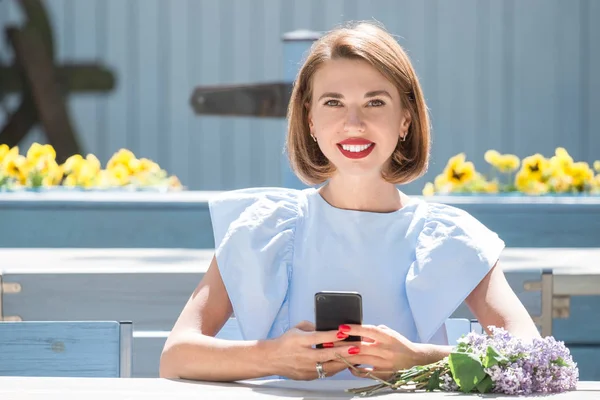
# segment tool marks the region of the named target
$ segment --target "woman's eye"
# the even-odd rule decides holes
[[[374,99],[374,100],[369,101],[368,105],[374,107],[380,107],[386,104],[382,101],[378,99]]]
[[[325,105],[328,106],[336,107],[340,105],[340,102],[337,100],[329,100],[325,102]]]

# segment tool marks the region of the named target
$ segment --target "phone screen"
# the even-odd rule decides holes
[[[315,312],[316,330],[321,331],[338,330],[340,324],[362,324],[362,298],[360,294],[355,292],[320,292],[315,294]],[[362,339],[358,336],[350,336],[344,341],[359,341]]]

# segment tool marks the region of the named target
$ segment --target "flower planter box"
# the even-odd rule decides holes
[[[40,192],[0,193],[0,247],[101,248],[187,248],[192,249],[213,248],[214,244],[207,202],[217,192],[190,191],[165,193],[145,192],[117,192],[50,191]],[[426,200],[449,204],[466,210],[499,234],[509,247],[600,247],[600,196],[570,196],[542,197],[487,195],[476,195],[428,196]]]

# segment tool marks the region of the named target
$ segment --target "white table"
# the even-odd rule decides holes
[[[40,378],[0,377],[0,399],[20,400],[41,399],[47,400],[52,399],[70,400],[105,399],[115,400],[120,399],[142,400],[153,399],[192,399],[196,400],[211,399],[257,399],[292,398],[315,399],[340,398],[350,399],[354,396],[344,392],[344,388],[351,388],[370,385],[372,380],[344,381],[312,381],[308,382],[288,381],[260,381],[233,383],[194,382],[160,379],[138,379],[70,378]],[[580,382],[577,391],[569,392],[553,395],[549,399],[600,399],[600,382]],[[455,398],[457,394],[439,392],[389,393],[384,396],[378,396],[373,398],[390,398],[407,400],[416,399],[432,399]],[[505,396],[487,395],[482,397],[495,398],[515,399],[515,396]],[[475,394],[472,398],[481,398]]]

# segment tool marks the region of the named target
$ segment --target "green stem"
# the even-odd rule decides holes
[[[368,371],[365,375],[365,376],[380,382],[382,384],[390,386],[394,386],[392,384],[380,378],[373,375],[369,372]],[[360,372],[355,366],[348,362],[345,358],[340,355],[336,353],[336,356],[344,362],[347,366],[353,370],[358,373],[360,373]]]

